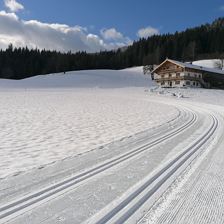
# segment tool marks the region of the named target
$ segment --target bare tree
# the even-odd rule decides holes
[[[147,66],[143,66],[143,72],[145,75],[150,74],[151,74],[152,70],[153,72],[154,66],[152,65],[145,65]]]
[[[144,75],[151,75],[151,79],[154,80],[154,74],[152,74],[152,72],[154,69],[154,65],[145,65],[147,66],[143,66],[143,71]]]

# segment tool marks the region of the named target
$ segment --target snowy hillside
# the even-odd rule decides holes
[[[142,67],[137,67],[135,68],[131,68],[117,71],[113,70],[97,70],[81,71],[67,72],[66,74],[62,73],[49,75],[38,76],[29,78],[22,80],[17,81],[11,80],[0,80],[0,89],[3,88],[75,88],[111,88],[134,87],[142,87],[151,86],[152,84],[150,76],[143,75]]]
[[[204,60],[194,61],[193,64],[196,65],[204,67],[213,68],[215,68],[215,63],[219,61],[218,59],[211,59],[209,60]]]

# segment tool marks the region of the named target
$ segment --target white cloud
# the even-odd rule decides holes
[[[159,34],[159,30],[150,26],[148,26],[148,27],[140,29],[137,33],[137,36],[141,38],[145,38],[155,35]]]
[[[102,29],[101,32],[102,37],[106,40],[119,40],[124,38],[123,35],[114,28],[109,28],[111,29]]]
[[[221,9],[219,10],[224,11],[224,5],[219,8]]]
[[[126,37],[120,32],[118,32],[115,28],[112,28],[108,29],[102,29],[100,32],[102,37],[107,44],[112,47],[114,44],[119,47],[123,47],[131,44],[134,42],[128,37]]]
[[[56,24],[44,23],[36,20],[32,20],[26,21],[22,20],[14,13],[8,13],[4,11],[0,11],[0,48],[4,49],[11,43],[16,47],[24,47],[44,49],[55,50],[66,52],[71,50],[73,52],[81,51],[92,52],[97,52],[101,50],[109,50],[124,46],[125,46],[132,41],[128,38],[124,37],[116,41],[105,41],[104,39],[97,35],[89,33],[88,32],[87,28],[79,26],[70,27],[70,26],[63,24]]]
[[[23,10],[24,8],[24,6],[16,1],[17,0],[4,0],[5,6],[12,12],[16,12],[20,10]]]

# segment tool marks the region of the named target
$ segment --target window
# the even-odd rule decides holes
[[[195,86],[195,82],[193,82],[194,87]]]
[[[186,85],[190,85],[190,81],[186,81]]]
[[[190,77],[190,73],[188,73],[188,77]]]
[[[164,75],[161,75],[161,78],[164,78]]]
[[[161,82],[161,85],[165,85],[165,82]]]
[[[173,74],[169,73],[169,77],[172,77],[172,75]]]
[[[180,83],[180,81],[175,81],[175,84],[179,85]]]
[[[177,73],[176,76],[179,77],[180,77],[180,73]]]

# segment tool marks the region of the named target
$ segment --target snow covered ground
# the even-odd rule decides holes
[[[172,119],[177,116],[178,112],[175,108],[154,103],[149,102],[137,94],[138,90],[119,90],[114,91],[79,89],[69,91],[59,90],[53,90],[49,91],[45,90],[14,91],[1,92],[0,99],[0,111],[1,115],[0,124],[1,129],[0,136],[1,141],[0,150],[0,156],[2,159],[0,165],[0,178],[10,175],[14,175],[32,168],[44,165],[72,156],[89,151],[112,142],[128,136],[132,136],[149,128],[155,127]],[[168,114],[163,112],[169,110]]]
[[[223,223],[223,199],[224,159],[222,150],[224,146],[223,134],[224,130],[224,90],[188,89],[171,89],[167,90],[157,89],[148,76],[142,75],[142,68],[133,68],[120,71],[110,71],[106,70],[74,72],[36,77],[20,81],[0,80],[0,125],[1,129],[0,174],[0,223],[137,223]],[[212,65],[211,61],[202,61],[203,65],[208,64]],[[177,98],[180,94],[184,98]]]
[[[36,77],[19,81],[5,80],[0,80],[0,111],[1,115],[0,124],[1,129],[0,136],[1,141],[0,152],[0,156],[3,160],[0,164],[0,178],[10,175],[16,175],[23,171],[36,167],[42,166],[65,158],[89,151],[125,137],[130,136],[147,129],[158,125],[171,119],[177,115],[177,110],[174,108],[169,108],[170,112],[167,115],[163,113],[165,106],[158,104],[153,104],[142,99],[135,93],[139,90],[122,89],[138,86],[143,87],[150,83],[150,78],[141,74],[142,68],[130,70],[114,71],[87,71]],[[113,90],[114,86],[119,89]],[[70,88],[78,86],[80,88]]]

